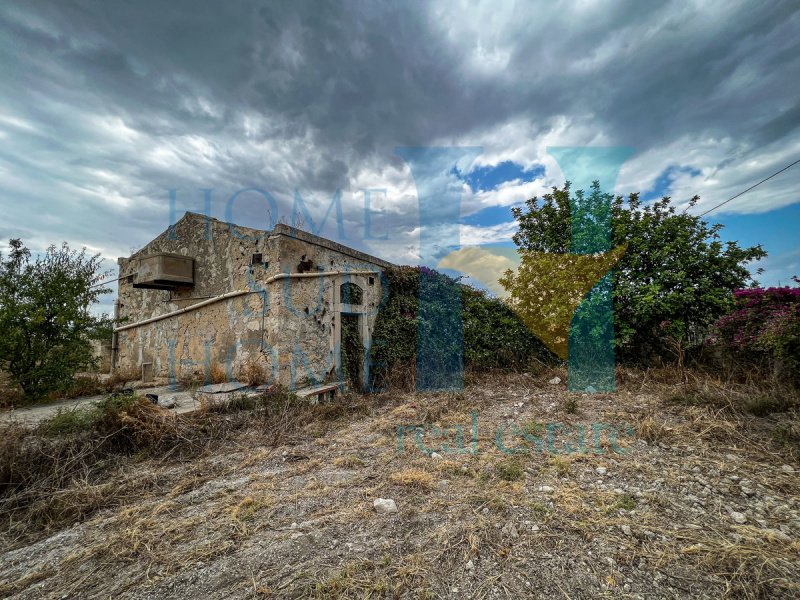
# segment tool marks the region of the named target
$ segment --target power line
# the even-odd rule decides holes
[[[115,282],[119,281],[125,277],[121,276],[120,277],[104,280],[90,286],[89,287],[88,289],[90,289]]]
[[[800,163],[800,158],[792,163],[783,168],[741,192],[698,215],[700,217],[704,216],[720,207],[737,198],[765,182],[795,165]]]

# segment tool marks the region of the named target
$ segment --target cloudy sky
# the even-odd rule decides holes
[[[337,190],[342,194],[344,240],[332,213],[320,233],[401,263],[418,263],[420,222],[415,182],[407,163],[394,151],[398,146],[479,146],[482,151],[451,174],[462,192],[460,237],[462,245],[508,244],[515,227],[508,208],[563,182],[564,175],[546,149],[550,146],[628,146],[636,151],[623,166],[615,188],[618,193],[642,192],[648,199],[670,194],[680,205],[699,193],[698,214],[800,158],[800,5],[796,2],[607,2],[578,0],[571,2],[195,2],[3,2],[0,6],[0,240],[19,236],[35,251],[63,240],[101,253],[114,268],[116,259],[144,245],[185,210],[204,211],[204,188],[209,190],[211,216],[265,229],[276,217],[290,220],[298,193],[318,228]],[[724,236],[749,244],[762,243],[771,254],[763,263],[762,284],[787,283],[800,269],[800,164],[708,216],[727,225]],[[365,240],[365,190],[370,190],[371,237]],[[267,210],[266,191],[278,209]]]

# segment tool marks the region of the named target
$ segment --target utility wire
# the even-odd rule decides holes
[[[115,282],[120,281],[120,280],[126,278],[122,276],[119,277],[110,279],[108,279],[104,280],[90,286],[89,287],[88,289],[90,289]]]
[[[741,192],[698,215],[700,217],[704,216],[720,207],[737,198],[765,182],[795,165],[800,163],[800,158],[794,162],[790,164],[755,184]]]

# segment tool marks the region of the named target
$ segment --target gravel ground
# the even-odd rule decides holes
[[[731,597],[795,598],[800,596],[800,490],[796,447],[782,442],[782,431],[797,425],[796,416],[742,417],[715,407],[668,402],[674,387],[651,385],[632,375],[616,394],[572,394],[548,372],[539,377],[512,375],[479,378],[461,393],[389,394],[351,399],[358,408],[345,418],[310,423],[277,446],[254,424],[191,463],[135,457],[108,476],[115,486],[140,485],[142,492],[118,505],[98,509],[70,527],[13,540],[5,535],[0,570],[0,595],[28,598],[339,598],[708,598]],[[397,513],[378,514],[373,503],[378,498],[395,500]]]

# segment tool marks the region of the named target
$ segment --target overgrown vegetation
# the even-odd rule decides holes
[[[372,386],[379,389],[391,384],[413,388],[415,369],[419,353],[426,358],[426,370],[432,373],[460,370],[461,365],[477,369],[524,369],[534,362],[552,362],[554,357],[503,301],[487,296],[484,292],[461,284],[451,277],[424,267],[406,267],[389,268],[385,273],[388,296],[376,322],[370,356],[372,369],[370,375]],[[451,325],[449,314],[450,309],[460,310],[462,317],[461,330]],[[425,294],[420,294],[420,285],[425,287]]]
[[[115,504],[134,490],[114,488],[106,483],[115,468],[131,459],[142,460],[149,457],[182,460],[198,457],[244,428],[255,424],[267,443],[278,445],[313,424],[313,433],[323,435],[325,427],[338,419],[362,413],[365,408],[348,396],[336,403],[314,405],[299,401],[294,394],[283,388],[278,388],[267,395],[235,397],[229,401],[203,407],[199,412],[179,414],[160,408],[147,399],[131,394],[113,394],[97,404],[69,411],[62,411],[33,428],[20,424],[7,424],[0,427],[0,518],[8,531],[19,536],[77,521],[101,507]]]
[[[502,282],[517,300],[514,307],[522,313],[539,311],[541,291],[557,286],[566,290],[579,288],[586,275],[580,268],[559,270],[556,281],[547,261],[536,260],[542,255],[594,252],[615,249],[625,249],[612,272],[611,285],[589,295],[583,303],[605,303],[608,292],[613,296],[614,340],[618,358],[628,362],[649,363],[659,359],[680,360],[688,343],[702,341],[708,327],[733,307],[733,292],[753,283],[746,265],[767,255],[760,246],[742,248],[735,242],[722,242],[719,233],[723,225],[710,225],[700,217],[676,209],[668,197],[650,204],[643,203],[635,193],[626,198],[603,192],[596,181],[590,190],[573,192],[568,183],[561,189],[555,188],[541,199],[529,199],[525,207],[511,209],[520,227],[513,240],[531,263],[522,279],[509,271]],[[589,323],[582,333],[604,340],[613,334],[596,323]],[[690,203],[690,208],[698,201],[696,196]],[[573,231],[579,232],[577,239],[573,239]],[[581,325],[573,320],[573,328]]]
[[[785,383],[800,384],[800,287],[745,288],[735,292],[735,309],[717,321],[707,342],[725,366],[740,370],[772,372],[775,378]],[[800,279],[794,277],[795,282],[800,283]]]
[[[94,364],[90,341],[110,335],[108,320],[96,317],[89,310],[110,289],[97,285],[108,274],[100,272],[101,260],[99,255],[87,256],[85,248],[79,252],[70,249],[66,243],[59,247],[50,246],[44,254],[33,259],[30,252],[19,239],[12,239],[9,244],[11,249],[7,257],[0,257],[0,368],[9,374],[12,382],[22,389],[27,400],[39,399],[54,391],[66,391],[72,384],[75,373]]]
[[[532,590],[514,576],[514,564],[534,564],[546,552],[558,566],[537,583],[542,594],[578,596],[589,585],[602,591],[611,559],[624,567],[613,572],[616,590],[628,583],[631,594],[670,593],[675,581],[688,582],[686,596],[710,595],[754,598],[796,597],[797,545],[775,536],[794,535],[792,499],[797,495],[797,477],[780,465],[796,463],[796,418],[789,429],[771,419],[749,419],[713,405],[664,404],[680,378],[676,368],[621,370],[621,396],[630,400],[612,405],[602,395],[581,396],[581,421],[591,436],[591,422],[630,420],[644,445],[628,435],[618,438],[628,453],[616,457],[607,444],[602,453],[507,455],[496,448],[495,431],[513,417],[524,430],[542,438],[550,418],[559,418],[566,391],[546,384],[557,370],[534,377],[526,373],[478,374],[466,393],[388,393],[377,406],[373,398],[346,397],[339,403],[303,405],[283,389],[270,400],[254,397],[208,406],[203,413],[175,416],[132,396],[109,399],[104,406],[135,432],[152,414],[168,436],[177,429],[182,439],[111,452],[95,419],[65,428],[58,436],[32,431],[27,448],[39,448],[19,469],[40,468],[45,457],[60,456],[42,476],[49,481],[7,491],[0,500],[5,547],[29,547],[10,555],[0,595],[59,594],[74,587],[90,595],[115,595],[142,588],[152,595],[171,595],[178,584],[196,595],[206,576],[224,577],[226,590],[245,589],[269,597],[369,598],[392,596],[439,597],[456,586],[468,596],[481,596],[498,576],[504,577],[511,597],[526,597]],[[396,423],[449,424],[469,422],[466,402],[481,414],[480,453],[432,457],[409,439],[404,454],[395,453]],[[371,502],[376,496],[396,499],[400,515],[376,515]],[[274,549],[254,571],[247,560],[255,544]],[[348,541],[357,539],[373,562],[352,561]],[[709,483],[714,491],[698,513],[690,499]],[[48,529],[65,531],[52,544],[29,545]],[[691,388],[711,394],[720,381],[696,381],[691,373]],[[731,521],[725,508],[748,512],[744,526]],[[749,478],[757,503],[743,496],[738,482]],[[18,448],[9,429],[10,444],[0,441],[0,451]],[[93,456],[84,453],[89,442],[102,449]],[[85,519],[88,526],[66,528]],[[540,412],[552,403],[551,417]],[[600,477],[597,466],[609,467]]]
[[[343,377],[347,380],[351,389],[359,391],[363,388],[361,373],[364,354],[364,348],[361,339],[361,335],[357,318],[346,315],[342,315],[341,332],[341,345],[342,373]]]

